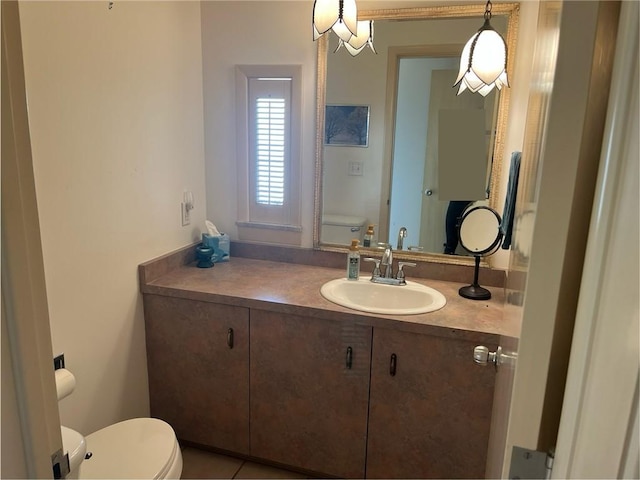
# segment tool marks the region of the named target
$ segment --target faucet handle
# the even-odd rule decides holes
[[[380,265],[381,260],[373,258],[363,258],[363,261],[367,262],[371,262],[375,263],[375,266],[372,273],[372,278],[381,276]]]
[[[417,264],[412,262],[398,262],[398,264],[399,268],[401,271],[404,266],[415,267],[417,266]]]
[[[416,263],[410,262],[398,262],[398,271],[396,277],[397,280],[401,280],[403,284],[404,283],[405,277],[405,273],[403,269],[404,266],[416,267],[417,265]]]

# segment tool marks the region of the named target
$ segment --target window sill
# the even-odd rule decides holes
[[[302,226],[294,225],[274,224],[270,223],[250,222],[239,221],[235,223],[239,227],[256,228],[263,229],[284,231],[291,232],[302,232]]]
[[[239,240],[280,245],[286,245],[299,246],[302,242],[302,227],[295,225],[288,225],[238,221],[236,223],[238,230]]]

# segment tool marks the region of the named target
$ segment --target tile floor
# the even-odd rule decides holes
[[[240,459],[190,447],[182,448],[183,462],[182,479],[304,479],[308,477],[298,473],[280,469]]]

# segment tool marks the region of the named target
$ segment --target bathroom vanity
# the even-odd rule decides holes
[[[484,477],[496,371],[493,367],[482,367],[473,363],[473,347],[480,344],[495,350],[501,335],[515,334],[502,320],[503,288],[493,288],[491,301],[475,302],[458,297],[458,283],[413,278],[442,292],[449,302],[443,309],[426,314],[403,316],[367,314],[336,305],[321,297],[320,286],[345,274],[342,269],[238,258],[209,269],[196,268],[184,249],[140,266],[140,282],[144,299],[151,413],[172,425],[181,441],[322,476],[353,478],[479,478]]]

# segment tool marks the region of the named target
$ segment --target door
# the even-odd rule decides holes
[[[344,478],[364,478],[371,343],[371,327],[251,309],[251,455],[291,466]]]
[[[389,139],[393,148],[389,151],[391,167],[390,171],[389,236],[389,241],[393,244],[401,227],[407,228],[407,236],[405,240],[405,247],[422,245],[427,251],[438,252],[442,245],[435,249],[428,250],[426,245],[420,243],[422,197],[423,191],[423,178],[425,174],[425,152],[427,148],[427,138],[425,134],[429,129],[430,118],[428,114],[431,86],[431,72],[437,69],[455,69],[458,59],[453,55],[444,57],[437,51],[408,52],[393,50],[390,54],[390,68],[395,64],[396,70],[388,81],[395,84],[389,87],[388,94],[394,101],[393,117],[388,120],[393,127],[393,137]],[[381,225],[380,234],[384,233]]]
[[[165,420],[174,428],[179,439],[244,454],[249,454],[249,312],[247,308],[147,294],[144,298],[146,337],[151,415]]]
[[[451,173],[459,181],[449,182],[440,182],[440,164],[446,160],[441,158],[442,148],[439,141],[441,134],[440,129],[443,111],[457,110],[472,111],[469,113],[484,112],[486,100],[490,112],[489,119],[493,118],[493,108],[496,96],[494,92],[487,97],[465,93],[459,96],[455,94],[456,90],[451,87],[452,78],[455,79],[458,70],[432,70],[428,114],[428,126],[426,130],[426,147],[424,159],[424,174],[422,186],[419,245],[424,247],[427,252],[442,252],[446,240],[445,227],[445,218],[450,201],[473,201],[486,199],[487,169],[491,166],[487,164],[489,147],[473,149],[462,160],[465,166],[461,169],[454,167]],[[457,145],[465,145],[467,142],[460,142],[459,138],[475,138],[480,134],[480,143],[484,138],[484,130],[491,131],[491,124],[487,130],[482,126],[485,115],[480,114],[480,131],[466,132],[461,124],[452,127],[452,131],[447,133],[446,138],[458,140]],[[463,179],[467,183],[471,183],[471,188],[462,189],[475,191],[464,198],[452,197],[444,189],[449,187],[448,183],[462,183]],[[474,188],[479,184],[480,188]]]
[[[638,2],[627,2],[622,5],[610,102],[603,154],[594,204],[601,206],[592,216],[569,368],[552,478],[640,478],[640,449],[638,445],[638,405],[639,311],[640,247],[639,150],[638,133],[640,129],[638,90],[639,8]]]
[[[520,340],[504,339],[503,348],[519,351],[516,371],[502,368],[496,382],[490,453],[486,476],[508,477],[512,446],[548,451],[555,446],[559,422],[575,315],[602,139],[615,40],[619,3],[606,2],[540,2],[536,50],[525,134],[512,249],[507,284],[508,305],[504,309],[509,321],[521,322]]]
[[[462,338],[440,337],[374,327],[373,343],[366,478],[483,478],[485,469],[490,427],[495,369],[469,365],[469,352],[473,351],[475,342]]]
[[[2,2],[2,102],[2,186],[2,306],[2,442],[1,478],[53,478],[52,455],[63,452],[53,366],[53,358],[40,235],[31,153],[23,69],[18,2]]]

